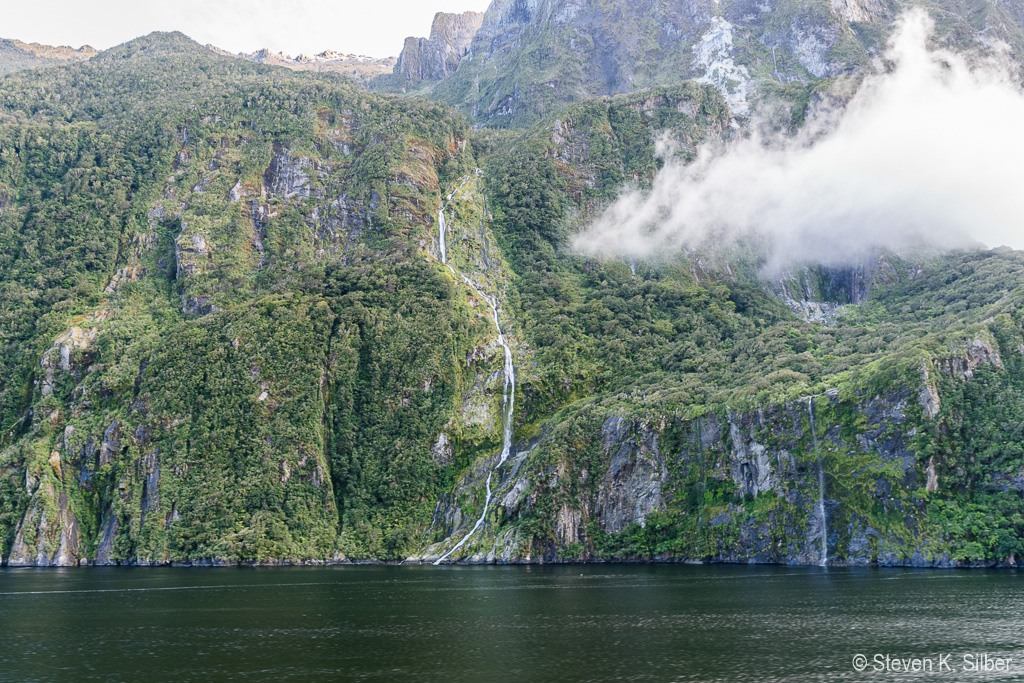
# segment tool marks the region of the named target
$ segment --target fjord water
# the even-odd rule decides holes
[[[256,569],[144,569],[0,570],[0,680],[188,680],[229,678],[383,680],[668,680],[721,681],[999,679],[960,671],[963,653],[981,653],[1014,659],[1005,681],[1024,676],[1024,586],[1018,573],[1009,571],[935,571],[716,566],[548,566],[544,567],[364,566],[357,567]],[[857,673],[850,662],[856,653],[922,658],[951,653],[954,674]]]

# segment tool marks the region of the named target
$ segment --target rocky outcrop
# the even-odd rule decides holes
[[[305,218],[315,245],[317,256],[330,256],[352,249],[360,240],[369,226],[371,213],[379,207],[379,200],[374,198],[366,205],[349,197],[344,191],[325,208],[315,207]]]
[[[446,433],[442,432],[438,435],[437,441],[431,449],[431,454],[432,458],[438,465],[445,466],[451,463],[452,459],[452,450],[449,438]]]
[[[832,10],[849,22],[876,22],[888,18],[891,13],[889,6],[884,0],[831,0]]]
[[[182,233],[174,242],[176,269],[176,277],[182,289],[182,312],[187,315],[205,315],[220,309],[209,302],[212,297],[191,293],[192,278],[211,267],[213,250],[204,234],[188,230],[188,226],[182,223]]]
[[[59,488],[51,481],[44,481],[34,493],[30,509],[18,526],[6,565],[12,567],[34,566],[39,567],[59,567],[78,566],[80,557],[79,522],[70,508],[67,492]]]
[[[101,529],[93,564],[99,566],[112,566],[118,564],[113,557],[113,543],[120,527],[118,519],[112,510],[108,509],[103,517]]]
[[[812,564],[870,564],[944,566],[950,558],[931,552],[927,540],[908,550],[905,536],[873,526],[872,519],[882,509],[902,517],[904,530],[917,529],[924,512],[923,503],[912,503],[898,491],[938,490],[940,478],[934,458],[924,463],[911,446],[916,422],[913,395],[899,391],[844,407],[835,391],[813,399],[742,413],[714,413],[676,425],[620,415],[605,418],[597,436],[603,463],[599,472],[573,470],[563,465],[536,468],[552,436],[521,444],[492,484],[496,509],[487,534],[468,544],[463,562],[571,561],[603,558],[581,549],[595,548],[595,533],[609,537],[642,534],[652,515],[684,514],[673,523],[690,529],[674,550],[658,555],[659,560]],[[441,501],[438,528],[453,539],[471,524],[476,513],[464,514],[480,501],[481,489],[493,462],[485,458],[469,469],[451,497]],[[561,501],[549,514],[550,545],[530,543],[516,521],[530,519],[534,529],[543,496]],[[856,434],[828,419],[828,414],[851,409],[859,416]],[[847,495],[851,488],[869,491],[873,508],[862,509]],[[441,543],[412,559],[424,561],[440,556]],[[819,414],[812,434],[808,409]],[[512,537],[518,538],[518,551],[505,544]]]
[[[694,68],[702,73],[695,80],[716,86],[723,94],[732,112],[739,115],[746,115],[750,113],[751,76],[747,67],[735,62],[734,53],[733,25],[720,17],[711,17],[710,27],[693,47],[694,57]]]
[[[193,275],[203,269],[212,251],[205,236],[197,233],[189,235],[185,234],[184,230],[187,226],[183,225],[183,234],[175,241],[176,273],[176,278],[181,281]]]
[[[816,322],[828,326],[835,325],[845,306],[861,304],[867,301],[874,288],[898,283],[902,280],[901,269],[910,270],[909,265],[892,255],[879,252],[862,258],[856,264],[839,266],[819,265],[785,269],[764,281],[765,290],[785,303],[795,315],[808,322]]]
[[[997,347],[990,340],[975,338],[961,352],[946,358],[937,361],[937,365],[940,370],[958,379],[965,380],[972,379],[976,370],[981,366],[986,365],[999,369],[1003,369],[1004,365]]]
[[[60,373],[78,374],[76,367],[77,358],[76,354],[87,352],[90,348],[98,335],[98,328],[73,326],[65,332],[58,336],[51,348],[43,356],[40,365],[43,371],[43,377],[39,387],[44,397],[52,394]],[[100,322],[106,316],[92,317],[95,322]]]
[[[429,531],[438,531],[443,538],[457,540],[470,530],[476,520],[475,513],[465,514],[465,504],[470,503],[479,506],[483,504],[483,491],[488,476],[498,461],[500,453],[477,461],[456,485],[451,494],[445,496],[438,502]],[[496,471],[491,481],[492,505],[508,514],[515,514],[527,510],[537,501],[536,494],[531,495],[527,464],[530,455],[536,446],[537,439],[515,444],[504,465]],[[479,533],[458,557],[460,562],[475,564],[521,562],[531,562],[532,553],[526,536],[513,527],[496,537],[491,534]],[[584,525],[579,510],[564,510],[565,515],[559,525],[561,535],[567,539],[575,536]],[[420,562],[434,562],[442,556],[446,548],[446,543],[434,543],[408,559]]]
[[[604,425],[602,439],[604,449],[612,454],[610,463],[599,484],[593,516],[602,529],[610,533],[618,533],[632,522],[644,526],[647,515],[664,507],[663,487],[668,477],[665,461],[658,449],[658,433],[648,426],[636,425],[627,422],[621,418],[610,418]]]
[[[937,388],[932,380],[931,375],[927,367],[923,367],[921,371],[921,388],[918,396],[918,400],[924,412],[925,416],[929,419],[934,419],[939,415],[941,408],[941,400]]]
[[[469,54],[471,41],[483,22],[483,13],[469,11],[461,14],[437,13],[434,18],[429,38],[407,37],[401,54],[394,68],[394,73],[402,82],[411,83],[422,81],[438,81],[454,73],[463,59]]]
[[[311,159],[304,157],[293,157],[288,149],[275,142],[273,158],[263,177],[265,192],[268,196],[286,199],[300,199],[310,197],[310,178],[309,169],[312,164]]]

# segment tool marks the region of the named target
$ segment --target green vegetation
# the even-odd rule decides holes
[[[669,135],[685,159],[703,142],[729,135],[729,112],[715,88],[688,82],[630,95],[582,100],[524,132],[472,131],[466,119],[441,104],[369,93],[337,75],[293,72],[215,55],[174,34],[148,36],[76,65],[0,78],[0,551],[5,561],[24,562],[61,553],[71,520],[78,530],[79,557],[126,562],[399,559],[461,535],[479,514],[489,461],[500,446],[501,357],[485,302],[434,259],[441,199],[459,187],[449,206],[448,256],[498,298],[517,369],[516,436],[525,445],[493,480],[498,493],[484,529],[464,550],[552,560],[685,558],[777,562],[816,560],[814,504],[827,495],[830,557],[839,561],[1004,561],[1021,553],[1024,536],[1024,431],[1024,254],[1007,251],[946,254],[907,261],[879,254],[874,269],[807,268],[796,285],[844,308],[831,328],[799,320],[762,279],[756,246],[743,253],[679,254],[650,264],[582,259],[568,246],[570,237],[627,183],[643,186],[659,168],[655,141]]]
[[[373,96],[337,76],[298,74],[213,55],[179,35],[152,35],[81,64],[40,74],[16,74],[0,82],[4,111],[0,132],[0,300],[3,336],[0,424],[5,428],[0,530],[5,555],[11,551],[16,526],[44,486],[25,486],[24,468],[39,460],[38,477],[70,495],[73,510],[93,548],[105,520],[118,520],[111,559],[190,560],[214,557],[243,561],[331,558],[340,547],[373,556],[398,556],[451,476],[430,459],[429,440],[446,420],[460,376],[458,360],[480,334],[451,284],[417,255],[415,239],[429,218],[438,188],[465,170],[465,122],[434,104]],[[72,326],[83,332],[62,347],[53,340]],[[52,449],[60,454],[60,472],[47,462]]]
[[[808,396],[834,390],[834,398],[817,399],[818,422],[834,523],[833,556],[844,560],[852,526],[876,530],[867,557],[905,558],[925,547],[929,557],[968,561],[1000,561],[1019,554],[1021,477],[1020,399],[1024,257],[1014,251],[978,252],[923,258],[921,267],[883,255],[879,273],[812,269],[802,287],[842,304],[860,295],[860,283],[876,278],[869,301],[845,307],[835,328],[800,322],[758,282],[756,256],[737,254],[731,264],[706,253],[695,263],[630,264],[579,259],[566,248],[566,236],[593,211],[594,201],[609,197],[623,177],[601,171],[616,159],[627,176],[641,179],[653,173],[625,152],[630,139],[655,137],[661,129],[657,109],[636,116],[636,95],[573,106],[561,115],[562,128],[539,127],[518,137],[488,162],[488,186],[502,246],[517,272],[516,317],[533,343],[536,370],[523,381],[522,424],[553,423],[529,462],[536,471],[569,470],[554,486],[543,478],[533,481],[538,502],[521,514],[539,552],[553,540],[563,500],[591,510],[600,507],[597,480],[578,490],[580,473],[607,471],[611,452],[596,443],[604,419],[632,415],[643,424],[679,425],[693,444],[693,429],[711,415],[742,423],[753,413],[763,416],[754,442],[806,458],[793,479],[766,493],[738,497],[731,488],[738,466],[728,433],[719,435],[714,453],[667,455],[666,506],[649,525],[635,522],[611,537],[594,522],[589,554],[610,558],[758,556],[762,561],[782,561],[793,552],[794,533],[807,523],[807,501],[817,496],[810,445],[783,429],[793,418],[785,414],[763,415],[774,405],[798,412]],[[923,382],[931,382],[942,399],[941,411],[932,420],[922,415],[918,394]],[[668,123],[665,129],[706,134],[716,130],[714,115],[689,124]],[[589,441],[562,432],[579,416],[589,415]],[[670,428],[659,428],[662,453],[675,452]],[[924,491],[930,461],[939,480],[939,492]],[[770,544],[752,553],[749,530]],[[978,366],[967,379],[961,374],[969,364]],[[679,110],[671,96],[660,104]]]

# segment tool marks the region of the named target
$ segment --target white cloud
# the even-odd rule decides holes
[[[175,0],[171,2],[139,2],[135,0],[38,0],[34,2],[9,2],[4,8],[0,35],[25,41],[78,46],[85,44],[104,49],[154,31],[181,31],[203,44],[211,43],[228,50],[249,52],[264,47],[291,54],[319,52],[328,49],[366,54],[378,57],[397,56],[406,36],[427,36],[436,11],[458,12],[485,9],[490,0],[440,0],[436,3],[417,0],[383,0],[376,2],[345,0]]]
[[[850,261],[875,246],[903,250],[923,242],[941,249],[974,244],[1024,246],[1024,94],[1010,72],[992,60],[972,64],[962,55],[926,48],[933,24],[924,12],[916,9],[902,16],[887,55],[896,66],[889,72],[867,78],[842,115],[818,111],[800,135],[748,138],[722,149],[704,148],[692,165],[668,160],[649,191],[628,190],[576,240],[575,246],[584,253],[639,258],[761,235],[772,244],[774,265],[807,260],[836,264]]]

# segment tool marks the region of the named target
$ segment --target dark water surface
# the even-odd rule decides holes
[[[430,566],[255,569],[144,569],[0,570],[0,680],[216,680],[246,678],[261,680],[632,680],[754,681],[855,680],[1024,680],[1024,577],[1015,572],[674,566],[435,567]],[[933,671],[916,674],[873,670],[876,656],[931,658]],[[965,653],[1013,659],[1007,673],[963,671]],[[852,657],[860,652],[870,660],[867,672],[855,672]]]

